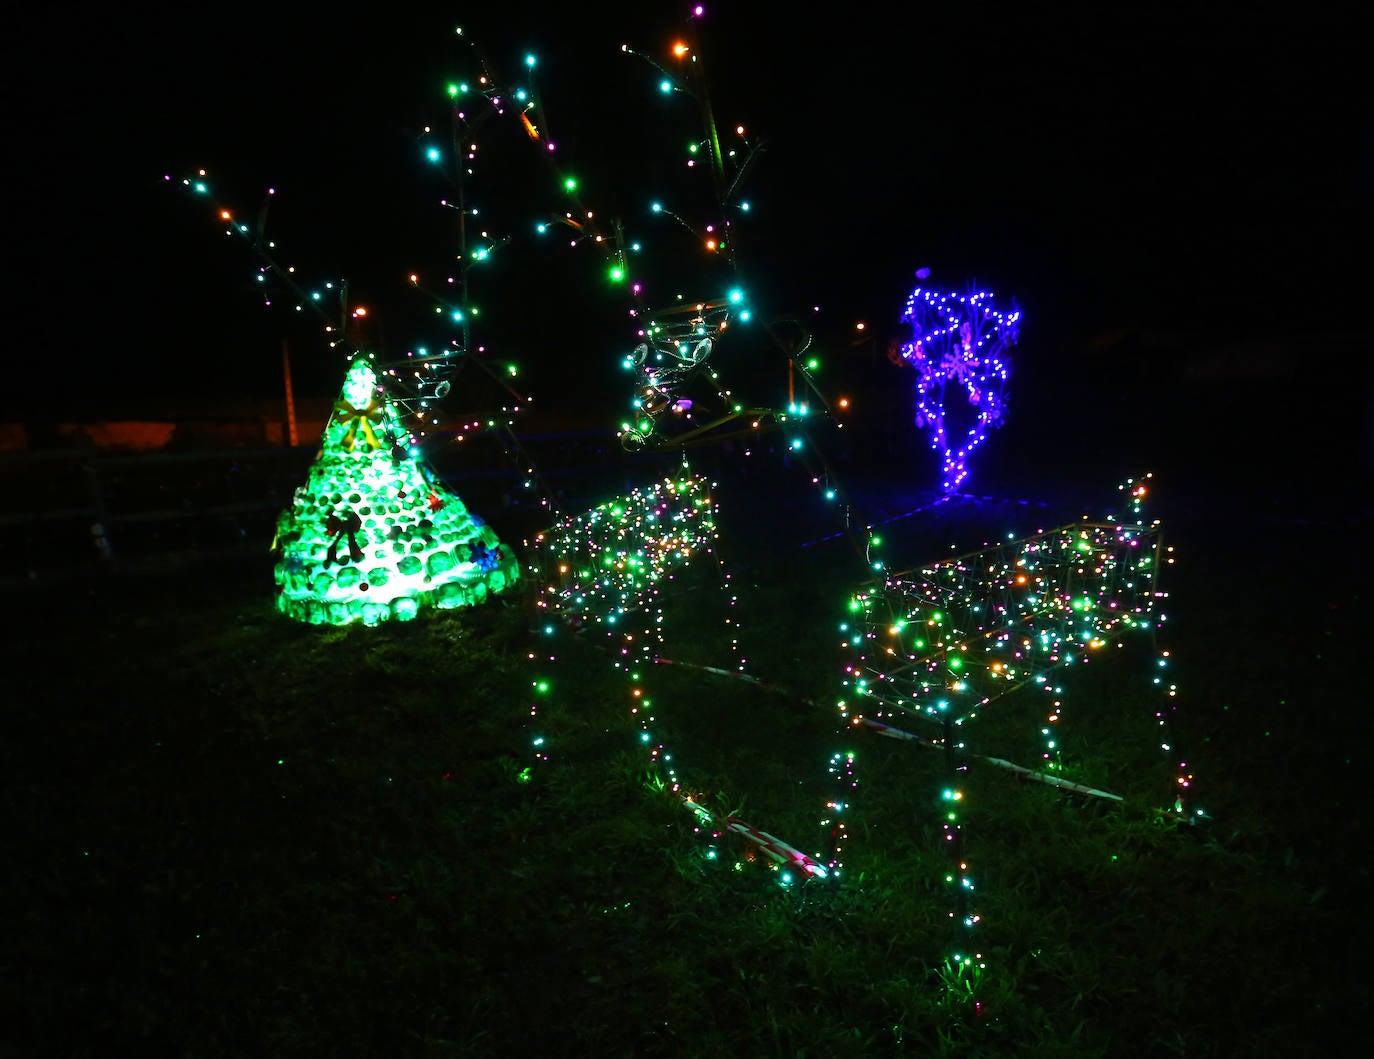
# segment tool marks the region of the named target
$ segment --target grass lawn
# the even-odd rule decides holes
[[[1171,773],[1157,746],[1143,651],[1065,672],[1064,748],[1076,775],[1124,795],[1120,804],[1068,795],[975,763],[967,779],[966,848],[982,923],[971,940],[952,927],[940,838],[941,754],[885,739],[837,734],[838,622],[848,587],[863,577],[844,541],[771,502],[767,489],[722,482],[720,556],[732,578],[741,648],[762,687],[679,664],[644,675],[676,768],[715,805],[817,854],[830,754],[852,748],[858,775],[842,877],[785,885],[744,840],[705,841],[689,812],[654,780],[627,705],[626,686],[596,635],[537,631],[524,595],[375,629],[303,627],[273,612],[270,557],[178,572],[40,584],[8,595],[6,735],[0,749],[6,827],[0,1056],[862,1056],[929,1055],[1274,1057],[1334,1054],[1369,1007],[1369,845],[1363,793],[1371,724],[1364,686],[1354,684],[1368,593],[1341,565],[1368,540],[1368,520],[1257,516],[1241,528],[1213,497],[1177,497],[1162,517],[1179,560],[1165,575],[1184,745],[1208,822],[1186,829],[1164,815]],[[665,604],[663,656],[704,666],[726,664],[718,571],[704,563]],[[890,521],[888,555],[919,562],[1012,516],[994,505],[962,504]],[[990,753],[1033,755],[1037,713],[1010,698],[978,730]],[[531,685],[542,673],[554,682],[537,715],[550,760],[529,771]],[[954,974],[945,958],[971,942],[987,968]],[[1016,529],[1049,513],[1021,506]]]

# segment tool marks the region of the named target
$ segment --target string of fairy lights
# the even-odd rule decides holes
[[[836,704],[843,725],[944,751],[947,769],[942,828],[952,865],[945,879],[955,898],[950,916],[968,931],[981,921],[972,904],[975,888],[962,843],[967,786],[962,782],[972,758],[1078,794],[1121,800],[1118,796],[1066,778],[1060,732],[1067,701],[1060,674],[1130,637],[1145,638],[1156,656],[1149,675],[1161,696],[1154,716],[1161,750],[1173,762],[1172,797],[1174,813],[1187,822],[1204,815],[1191,802],[1192,774],[1186,760],[1178,758],[1171,729],[1178,687],[1168,678],[1169,651],[1159,646],[1158,631],[1168,619],[1162,608],[1168,594],[1159,585],[1160,568],[1173,563],[1172,548],[1164,546],[1159,519],[1146,522],[1142,510],[1152,476],[1129,479],[1119,487],[1127,500],[1124,515],[1099,521],[1084,519],[905,571],[891,572],[860,587],[850,599],[848,619],[841,623],[844,695]],[[982,712],[1024,688],[1044,695],[1040,760],[1035,770],[970,750],[968,732]]]
[[[236,210],[218,201],[206,169],[198,169],[193,175],[181,178],[178,184],[195,197],[210,200],[214,219],[223,225],[225,234],[246,241],[259,263],[253,280],[267,307],[272,307],[279,286],[294,298],[295,313],[310,313],[319,319],[331,348],[343,348],[347,355],[357,352],[348,339],[346,332],[349,318],[359,319],[367,315],[367,307],[349,304],[347,280],[327,279],[306,286],[297,277],[297,268],[293,265],[282,266],[275,258],[276,242],[265,235],[269,209],[277,194],[275,187],[268,187],[253,225],[241,218]],[[175,179],[168,173],[163,178],[165,184],[172,185]],[[329,314],[336,311],[338,318]]]
[[[589,245],[601,250],[609,281],[630,296],[635,346],[620,359],[623,367],[637,375],[630,416],[619,424],[619,435],[626,450],[678,449],[756,435],[769,428],[788,428],[787,453],[802,465],[828,505],[835,506],[844,531],[854,535],[856,550],[866,554],[871,547],[852,515],[853,507],[831,463],[809,435],[808,426],[819,412],[839,429],[844,429],[818,385],[819,358],[809,352],[813,337],[800,319],[786,318],[763,325],[773,339],[781,343],[780,329],[798,332],[786,345],[789,389],[786,407],[774,408],[740,400],[709,361],[716,346],[729,331],[757,319],[741,285],[734,283],[719,300],[694,301],[677,294],[666,308],[652,309],[636,264],[644,242],[627,240],[620,220],[606,223],[584,201],[581,180],[563,164],[536,81],[539,59],[527,53],[520,64],[524,79],[519,84],[497,76],[490,61],[460,27],[456,35],[476,62],[472,77],[449,80],[445,90],[459,122],[478,123],[476,108],[515,119],[552,177],[552,184],[571,206],[541,217],[534,226],[540,234],[566,228],[571,246]],[[712,217],[695,224],[659,200],[651,203],[648,214],[669,218],[693,235],[707,262],[727,262],[732,281],[739,269],[732,236],[734,218],[748,214],[752,206],[742,193],[744,179],[757,156],[759,145],[746,136],[743,126],[735,125],[736,142],[724,147],[711,108],[700,47],[691,26],[704,15],[698,6],[688,23],[686,37],[672,45],[670,68],[626,44],[621,52],[647,62],[658,74],[657,89],[666,96],[680,94],[698,103],[704,133],[687,145],[686,168],[710,171],[712,187]],[[686,393],[693,382],[707,384],[709,405]],[[426,158],[441,165],[446,155],[436,143],[425,144]],[[847,410],[847,397],[836,404]]]
[[[538,506],[551,516],[556,511],[553,496],[515,430],[518,418],[531,407],[532,398],[514,387],[520,369],[512,362],[493,367],[486,347],[471,340],[470,321],[480,313],[468,300],[466,279],[462,280],[463,299],[460,305],[436,297],[422,286],[416,273],[408,275],[408,285],[428,296],[448,325],[460,328],[460,335],[406,350],[399,359],[383,358],[376,349],[367,349],[354,337],[371,314],[366,306],[350,302],[348,280],[340,278],[303,283],[295,265],[284,265],[276,258],[277,243],[265,234],[269,210],[277,191],[269,187],[254,224],[247,223],[215,194],[205,168],[178,182],[193,198],[211,200],[212,213],[227,235],[246,241],[258,263],[253,279],[268,309],[283,295],[295,313],[313,316],[321,326],[329,348],[341,352],[347,365],[360,354],[368,356],[388,403],[396,408],[406,435],[396,441],[418,457],[423,446],[443,436],[457,445],[481,435],[494,436],[519,471],[521,488],[534,494]],[[508,402],[440,431],[443,406],[459,369],[470,364],[477,366]],[[171,185],[174,177],[165,174],[164,182]]]
[[[822,391],[810,331],[800,320],[769,320],[751,303],[741,273],[735,226],[753,209],[742,190],[761,148],[740,124],[727,144],[714,118],[695,24],[662,61],[624,45],[621,52],[653,67],[659,92],[697,105],[703,134],[688,144],[686,166],[709,180],[711,206],[704,221],[676,203],[653,201],[644,220],[662,219],[691,235],[713,296],[660,295],[642,266],[644,242],[627,239],[620,219],[607,222],[584,203],[581,181],[563,165],[536,83],[537,58],[525,56],[521,84],[503,80],[459,29],[478,64],[475,76],[446,85],[453,129],[448,145],[429,127],[421,141],[425,160],[449,177],[453,195],[439,201],[458,218],[458,270],[436,287],[412,272],[407,280],[455,335],[377,366],[382,385],[413,426],[407,447],[436,431],[457,364],[476,363],[516,401],[499,416],[463,423],[456,440],[487,429],[504,434],[516,451],[551,520],[525,543],[539,641],[528,651],[532,691],[527,713],[533,767],[553,760],[542,705],[557,693],[561,642],[569,633],[598,640],[622,686],[636,736],[660,785],[688,808],[714,859],[725,835],[741,836],[765,853],[782,883],[843,876],[852,804],[859,783],[856,752],[842,749],[826,762],[834,787],[819,820],[827,851],[810,854],[709,804],[667,746],[649,678],[669,641],[663,602],[690,569],[715,568],[723,597],[721,650],[730,657],[728,673],[747,680],[735,588],[720,554],[714,485],[691,469],[685,450],[776,429],[853,542],[867,579],[851,596],[840,645],[845,658],[838,716],[845,734],[862,730],[941,751],[946,763],[942,826],[954,923],[968,932],[982,920],[964,844],[967,770],[974,760],[1085,795],[1116,798],[1067,776],[1060,737],[1067,699],[1059,674],[1131,636],[1154,640],[1165,621],[1159,568],[1173,561],[1158,526],[1141,515],[1148,479],[1125,482],[1129,513],[1122,518],[1066,524],[908,570],[890,573],[872,526],[855,517],[847,493],[811,431],[816,422],[845,426]],[[675,473],[574,516],[561,515],[515,435],[512,417],[530,404],[514,387],[515,365],[493,372],[488,352],[471,334],[481,312],[472,302],[468,275],[514,241],[488,227],[468,188],[480,157],[478,132],[492,116],[516,120],[565,201],[532,225],[535,236],[564,231],[571,247],[594,247],[611,287],[629,300],[632,340],[618,361],[633,379],[631,400],[616,433],[626,451],[682,453]],[[941,458],[942,491],[949,496],[968,480],[968,458],[1003,421],[1020,311],[999,309],[991,292],[950,293],[919,286],[900,317],[911,333],[899,352],[918,371],[916,415]],[[311,290],[277,262],[265,231],[266,205],[254,226],[217,207],[227,231],[248,241],[261,263],[257,279],[270,305],[274,286],[286,287],[299,311],[319,315],[331,347],[355,354],[346,330],[366,309],[349,305],[346,281],[329,281]],[[966,733],[983,712],[1022,689],[1041,695],[1040,758],[1033,769],[975,752]],[[743,400],[720,378],[718,351],[763,333],[784,355],[789,391],[782,407]],[[1191,802],[1192,775],[1169,735],[1178,692],[1168,673],[1170,655],[1157,647],[1151,677],[1162,698],[1155,716],[1161,747],[1171,760],[1174,812],[1187,820],[1203,815]],[[952,397],[968,401],[975,421],[963,436],[949,428]],[[182,182],[193,194],[213,199],[204,171]],[[789,325],[799,333],[789,342],[779,331]]]
[[[580,515],[567,516],[529,541],[530,570],[536,586],[535,604],[544,637],[555,638],[561,623],[574,630],[596,630],[605,636],[614,670],[630,684],[631,713],[639,726],[639,740],[666,786],[675,794],[682,788],[671,753],[655,735],[651,700],[644,695],[643,674],[653,663],[652,652],[664,637],[661,596],[677,573],[698,556],[711,556],[717,536],[714,504],[707,481],[683,466],[679,474],[599,505]],[[543,734],[533,736],[535,748],[545,747]],[[541,677],[534,686],[547,690],[550,680]],[[547,760],[547,751],[536,749],[536,756]]]
[[[724,382],[711,359],[719,346],[745,326],[756,323],[777,343],[772,324],[759,318],[739,280],[733,233],[736,219],[748,214],[752,206],[742,193],[743,183],[760,149],[738,124],[734,130],[736,142],[724,147],[712,112],[702,56],[689,22],[685,35],[672,46],[672,68],[625,44],[621,52],[650,64],[658,76],[658,90],[667,95],[682,94],[698,103],[704,133],[687,145],[687,168],[710,173],[712,205],[705,220],[689,220],[681,209],[653,200],[647,211],[649,218],[666,218],[691,235],[705,270],[721,273],[714,296],[702,298],[679,293],[650,297],[652,284],[639,263],[645,245],[642,239],[627,239],[621,218],[606,222],[585,201],[581,179],[563,164],[537,85],[538,58],[528,53],[521,64],[523,79],[519,84],[497,76],[491,63],[459,27],[457,37],[467,47],[477,68],[472,78],[449,80],[446,90],[457,121],[472,123],[479,104],[489,113],[517,120],[565,204],[539,217],[533,227],[540,235],[566,230],[571,247],[589,246],[599,251],[607,281],[628,296],[633,327],[632,347],[619,361],[634,379],[628,417],[618,425],[622,444],[629,451],[702,444],[785,425],[831,409],[816,382],[817,358],[800,359],[810,344],[809,332],[789,350],[789,398],[785,409],[742,399]],[[425,142],[426,158],[441,165],[448,155],[436,143]],[[796,379],[810,396],[795,400]]]
[[[486,66],[478,80],[483,98],[497,111],[509,105],[552,169],[557,184],[577,207],[538,225],[542,233],[559,224],[571,231],[570,244],[599,246],[609,259],[607,275],[615,283],[625,282],[636,303],[630,314],[648,324],[637,331],[638,344],[623,359],[623,367],[636,373],[634,418],[620,424],[622,443],[633,451],[664,442],[663,423],[692,414],[694,399],[686,395],[688,384],[699,375],[732,322],[732,306],[745,304],[741,288],[732,288],[728,299],[680,305],[674,315],[648,310],[642,283],[630,273],[630,258],[619,222],[607,231],[580,200],[580,183],[556,163],[557,146],[540,131],[544,112],[533,83],[517,89],[501,88]],[[1006,352],[1016,341],[1021,312],[999,310],[986,290],[961,295],[920,287],[911,295],[901,319],[912,335],[900,353],[918,371],[917,422],[932,427],[932,446],[942,453],[943,492],[952,493],[968,478],[968,457],[1004,419],[1009,368]],[[833,755],[828,766],[846,793],[828,801],[822,824],[832,842],[824,874],[839,876],[847,833],[845,813],[857,781],[854,753]],[[706,102],[706,139],[689,147],[689,163],[711,171],[720,207],[728,204],[752,155],[726,181],[720,142]],[[651,208],[691,233],[708,253],[719,255],[738,273],[729,221],[696,225],[657,201]],[[946,838],[958,855],[950,882],[960,892],[960,909],[966,909],[972,886],[963,858],[958,806],[962,791],[947,791]],[[978,414],[966,437],[951,442],[946,423],[946,391],[961,393]],[[648,659],[654,644],[663,644],[662,613],[641,629],[637,657]],[[862,558],[869,571],[885,577],[877,536],[864,526]],[[627,614],[648,606],[641,602],[622,610],[633,595],[633,577],[622,582],[614,613],[623,630]],[[668,94],[684,91],[684,78],[642,54],[662,75],[659,89]],[[687,71],[701,70],[698,47],[680,42],[673,50],[675,60],[688,60]],[[832,501],[840,492],[832,472],[825,466],[811,478]],[[648,732],[640,732],[655,763],[666,767],[671,755]],[[811,456],[816,451],[798,429],[789,440],[789,453]],[[806,406],[792,401],[775,422],[804,417]],[[644,696],[642,667],[627,664],[637,698]],[[666,773],[665,785],[678,793],[682,781],[675,764]],[[880,719],[881,711],[865,720],[887,735],[900,731]],[[1047,765],[1058,760],[1046,728]],[[961,911],[958,919],[970,926],[979,921],[976,913]],[[677,442],[697,439],[689,429],[670,435]],[[533,72],[538,62],[527,56],[525,68]],[[1048,633],[1041,630],[1044,649],[1050,650]],[[631,658],[630,647],[621,645],[621,656]],[[692,94],[700,103],[708,98],[704,92]],[[638,254],[642,243],[628,244]],[[576,595],[566,605],[576,610]]]
[[[968,458],[1004,420],[1010,367],[1007,350],[1017,342],[1021,315],[1019,310],[1004,312],[996,309],[990,292],[978,291],[967,294],[916,287],[909,296],[900,319],[911,335],[900,347],[900,357],[917,368],[916,426],[929,428],[931,448],[940,454],[943,492],[952,493],[969,477]],[[964,434],[952,441],[947,423],[946,400],[951,389],[963,396],[977,413]]]
[[[534,227],[540,235],[561,227],[569,233],[570,246],[590,245],[602,251],[608,279],[629,293],[636,342],[621,364],[636,377],[631,417],[620,423],[619,438],[627,451],[716,443],[728,437],[757,435],[761,430],[808,417],[811,401],[790,399],[785,411],[742,403],[723,383],[710,358],[733,328],[755,317],[740,285],[732,285],[720,299],[694,302],[679,295],[668,308],[651,309],[644,281],[630,266],[644,244],[627,242],[618,220],[608,229],[582,200],[581,182],[561,165],[533,76],[539,61],[530,54],[524,60],[525,83],[513,86],[494,76],[490,62],[464,37],[478,64],[471,79],[450,81],[447,92],[459,121],[470,122],[479,104],[491,114],[514,116],[572,207],[540,219]],[[578,626],[589,598],[612,607],[601,620],[627,639],[611,652],[634,685],[630,693],[636,704],[645,701],[644,673],[655,645],[663,643],[662,613],[641,596],[635,572],[658,567],[644,556],[662,553],[652,526],[626,513],[634,528],[616,522],[618,540],[627,533],[641,544],[637,554],[600,573],[595,592],[587,585],[563,586],[566,595],[543,598],[540,605]],[[749,203],[736,198],[751,152],[727,171],[739,156],[735,149],[722,153],[703,84],[693,87],[649,59],[662,75],[661,91],[690,93],[703,107],[708,160],[720,214],[749,211]],[[618,513],[638,511],[638,496],[632,495],[566,522],[534,541],[535,552],[554,555],[545,565],[566,578],[569,565],[556,557],[571,550],[597,551],[596,532]],[[692,225],[679,211],[654,201],[649,213],[667,218],[693,234],[698,246],[735,274],[736,263],[728,218]],[[715,834],[728,830],[747,835],[783,869],[783,881],[791,881],[790,865],[809,875],[826,875],[823,865],[773,836],[732,819],[717,820]],[[702,821],[711,815],[697,798],[685,793],[670,754],[647,729],[639,734],[667,789],[682,796]],[[801,340],[794,343],[788,373],[816,395],[817,357],[802,359],[811,337],[803,328]],[[530,652],[542,669],[533,678],[532,719],[554,683],[544,669],[552,656]],[[831,503],[842,494],[832,469],[823,465],[811,477]],[[680,41],[672,50],[688,75],[701,72],[699,51]],[[796,428],[789,439],[789,452],[816,462],[803,431]],[[538,761],[548,759],[547,737],[537,729],[530,736]],[[629,632],[630,616],[653,613],[655,618],[636,634]],[[446,156],[433,144],[425,150],[430,162],[441,163]],[[695,167],[704,143],[690,145],[688,167]],[[704,384],[710,404],[703,403],[697,384]],[[614,585],[613,601],[599,595]],[[545,624],[546,635],[558,626]]]
[[[529,711],[531,753],[536,765],[550,761],[548,738],[540,728],[540,704],[553,693],[557,640],[565,628],[597,638],[604,646],[612,668],[624,686],[628,710],[657,786],[692,811],[695,829],[706,839],[705,857],[715,860],[725,835],[740,835],[765,854],[785,887],[799,878],[828,874],[819,861],[781,839],[717,808],[683,774],[662,733],[648,678],[668,640],[663,597],[691,566],[714,565],[723,599],[723,646],[735,673],[745,672],[732,578],[717,550],[716,503],[709,480],[693,472],[685,458],[677,473],[578,515],[568,516],[527,542],[543,643],[527,657],[537,667]]]

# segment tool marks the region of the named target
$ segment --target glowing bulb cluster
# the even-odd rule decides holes
[[[290,507],[279,516],[274,547],[280,556],[275,568],[278,610],[294,619],[313,624],[376,623],[412,619],[425,607],[448,609],[482,603],[489,595],[507,590],[520,576],[514,553],[441,482],[408,444],[399,417],[367,356],[359,356],[350,367],[306,484],[296,490]]]
[[[859,727],[945,751],[958,773],[968,752],[963,731],[982,710],[1024,688],[1042,700],[1040,774],[999,759],[983,758],[1027,776],[1086,793],[1119,798],[1057,777],[1064,765],[1058,730],[1066,699],[1059,671],[1090,659],[1111,641],[1138,634],[1154,646],[1166,594],[1157,587],[1160,567],[1172,562],[1157,520],[1147,522],[1142,511],[1149,476],[1123,484],[1128,503],[1124,515],[1077,521],[870,581],[853,593],[840,631],[845,660],[838,711],[846,728]],[[944,791],[944,834],[956,866],[945,879],[958,895],[957,915],[966,927],[979,920],[967,907],[973,887],[962,852],[962,788],[955,782]],[[1175,756],[1168,730],[1177,688],[1164,677],[1169,653],[1157,648],[1151,679],[1167,700],[1154,712],[1164,753]],[[1193,778],[1185,761],[1176,761],[1176,813],[1202,816],[1186,804]],[[924,736],[893,726],[897,720],[928,731]]]
[[[686,566],[712,554],[716,536],[714,504],[707,479],[690,473],[685,463],[680,474],[566,519],[533,538],[531,575],[542,582],[538,600],[546,638],[556,637],[561,626],[604,632],[611,665],[624,682],[629,712],[637,728],[637,742],[648,761],[657,788],[677,798],[696,815],[697,829],[710,843],[706,855],[710,860],[719,854],[715,843],[727,834],[743,837],[765,855],[783,887],[799,878],[828,876],[828,867],[773,835],[739,820],[732,813],[710,810],[704,797],[691,790],[661,734],[647,675],[658,664],[671,664],[659,653],[668,638],[661,596]],[[743,672],[730,578],[715,556],[726,606],[723,624],[729,635],[728,651],[735,656],[735,673]],[[537,693],[530,709],[533,718],[552,681],[541,676],[533,680]],[[531,659],[546,667],[556,656],[531,651]],[[542,736],[537,736],[536,757],[545,759]]]
[[[1021,315],[1019,311],[1001,312],[993,307],[991,294],[982,291],[967,295],[917,288],[909,296],[900,320],[910,329],[910,337],[900,348],[900,356],[918,370],[915,424],[929,428],[931,447],[941,455],[942,488],[947,494],[957,489],[968,477],[968,457],[1004,419],[1010,364],[1005,353],[1017,340]],[[976,410],[972,424],[953,442],[947,422],[947,391],[952,389]]]

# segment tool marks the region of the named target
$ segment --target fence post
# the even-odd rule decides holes
[[[102,565],[107,569],[113,569],[115,564],[113,548],[106,527],[108,521],[101,483],[101,478],[96,457],[93,453],[82,462],[82,471],[93,521],[89,528],[93,546]]]

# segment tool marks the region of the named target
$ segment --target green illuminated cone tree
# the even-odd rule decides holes
[[[279,516],[273,548],[280,553],[275,569],[278,610],[292,618],[313,624],[345,625],[359,620],[370,627],[387,620],[410,620],[425,606],[448,609],[477,604],[514,583],[520,574],[517,556],[405,446],[407,434],[365,354],[353,360],[305,485],[296,489],[291,507]]]

